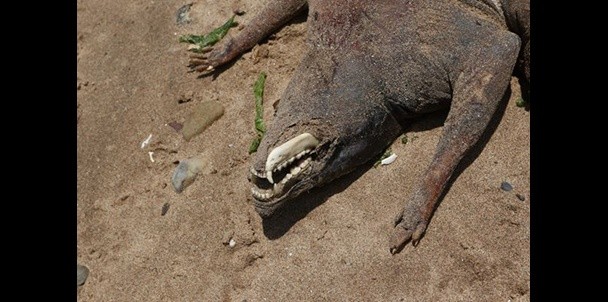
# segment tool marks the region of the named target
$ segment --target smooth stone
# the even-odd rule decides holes
[[[184,123],[181,131],[183,136],[186,141],[188,141],[195,136],[201,133],[216,120],[220,118],[224,113],[224,107],[220,104],[214,101],[206,101],[197,106],[193,112],[187,117]]]
[[[80,286],[84,284],[89,274],[89,269],[85,266],[78,264],[77,265],[77,286]]]
[[[198,174],[212,174],[213,168],[210,159],[204,154],[203,154],[181,161],[175,169],[172,178],[172,183],[174,188],[177,193],[181,193],[184,189],[194,182]]]

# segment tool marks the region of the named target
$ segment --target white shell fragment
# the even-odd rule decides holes
[[[391,155],[386,158],[382,160],[381,159],[380,165],[387,165],[392,163],[396,160],[397,156],[396,154],[392,153]]]
[[[145,148],[146,145],[148,145],[152,137],[152,134],[150,134],[141,144],[141,149]]]
[[[152,162],[154,163],[155,161],[153,157],[154,152],[150,151],[148,152],[149,156],[149,157],[151,161]]]
[[[230,249],[231,248],[235,247],[236,243],[236,242],[235,240],[231,238],[228,245],[229,245]]]

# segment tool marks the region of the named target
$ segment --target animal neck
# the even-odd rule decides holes
[[[351,44],[358,40],[352,37],[359,32],[357,28],[361,26],[361,22],[363,17],[363,1],[345,0],[327,1],[325,0],[309,1],[309,15],[308,17],[310,42],[317,48],[330,49],[336,49],[345,47],[353,48]]]

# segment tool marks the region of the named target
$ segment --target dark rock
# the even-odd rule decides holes
[[[161,216],[163,216],[168,212],[170,205],[169,203],[165,203],[162,207],[161,212]]]
[[[501,185],[501,189],[505,191],[511,191],[513,188],[511,184],[507,182],[502,182]]]

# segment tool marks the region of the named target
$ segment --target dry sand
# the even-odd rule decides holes
[[[236,5],[247,13],[236,20],[245,25],[267,1],[196,1],[190,10],[191,23],[181,26],[176,23],[176,11],[189,1],[78,1],[77,184],[77,261],[90,269],[90,275],[77,294],[80,301],[506,301],[529,301],[530,294],[529,112],[514,106],[520,93],[516,81],[512,81],[512,93],[494,133],[453,183],[418,247],[409,246],[393,257],[387,250],[392,218],[400,211],[407,195],[428,164],[441,131],[441,118],[420,123],[409,132],[407,145],[397,140],[392,148],[399,158],[391,165],[360,170],[330,187],[310,192],[308,204],[296,205],[269,222],[263,222],[253,209],[246,177],[250,156],[246,153],[255,133],[253,127],[254,106],[252,86],[260,72],[266,72],[265,115],[271,125],[272,103],[279,99],[303,53],[306,25],[304,16],[288,25],[264,44],[269,56],[256,58],[250,51],[215,77],[197,78],[196,74],[188,73],[186,45],[176,42],[180,34],[206,32],[227,20]],[[225,114],[199,135],[187,142],[167,123],[183,121],[199,103],[211,100],[223,103]],[[198,154],[212,162],[213,168],[178,195],[172,188],[171,177],[178,161]],[[504,180],[514,186],[510,193],[499,189]],[[152,133],[150,143],[142,149],[140,144]],[[160,214],[165,204],[170,205],[164,216]],[[231,238],[237,245],[227,245]]]

